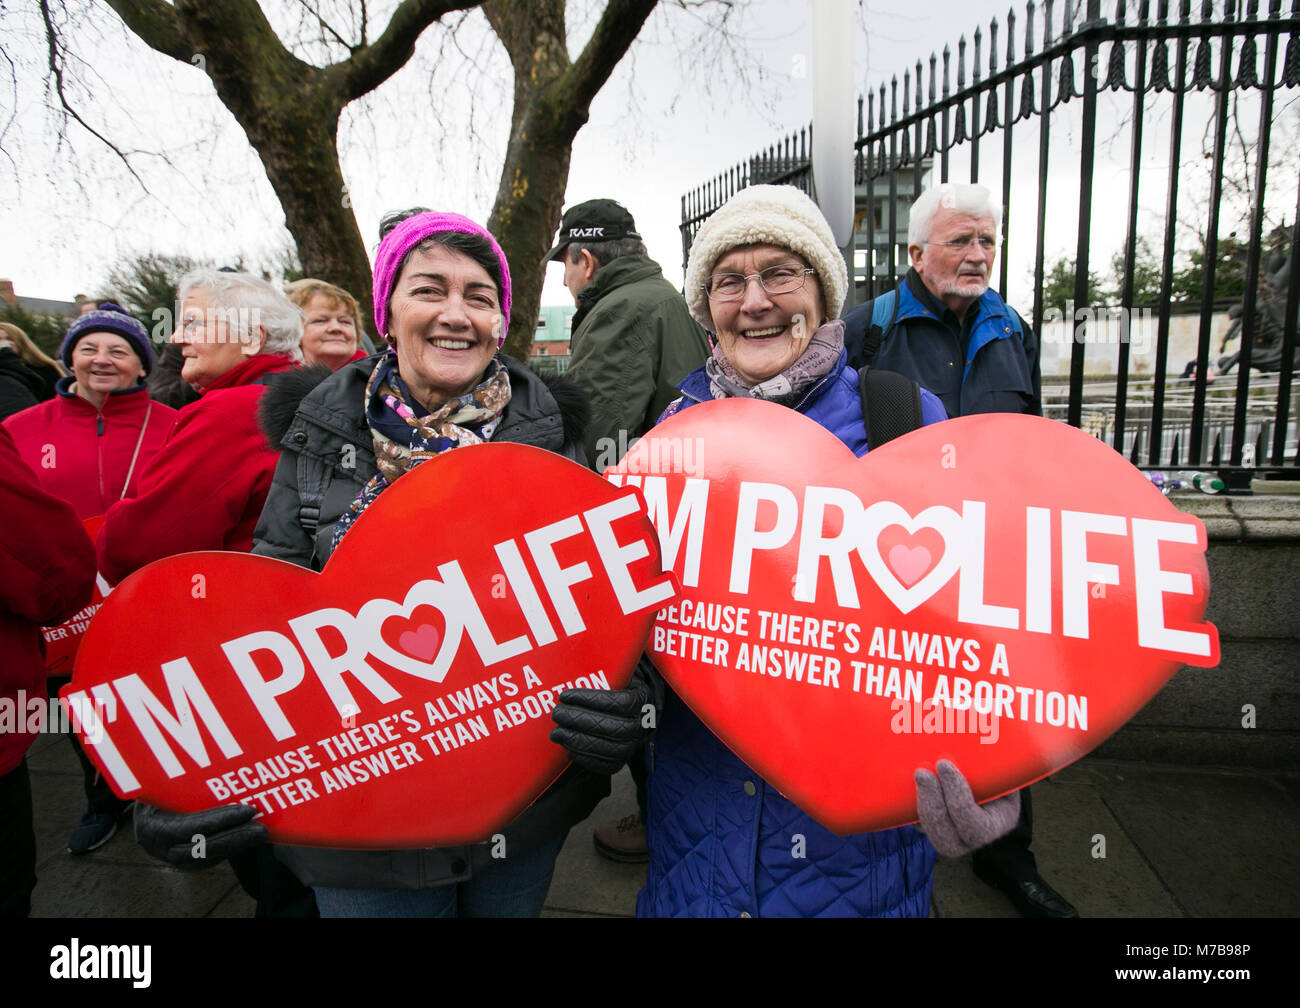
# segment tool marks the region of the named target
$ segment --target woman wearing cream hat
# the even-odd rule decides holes
[[[638,916],[928,916],[936,848],[954,857],[995,838],[1014,826],[1019,803],[1015,795],[977,807],[964,780],[951,763],[940,763],[938,776],[918,770],[918,803],[923,831],[913,826],[843,837],[831,832],[784,797],[730,751],[670,690],[665,690],[650,765],[647,825],[650,856],[647,884],[638,897]],[[690,250],[685,293],[692,314],[716,339],[711,357],[679,385],[684,395],[667,409],[664,418],[700,402],[730,397],[756,397],[791,408],[822,425],[860,457],[869,449],[857,373],[847,365],[840,314],[849,284],[845,264],[824,217],[810,199],[794,187],[762,185],[741,190],[703,224]],[[922,420],[928,424],[947,418],[936,396],[921,390]],[[791,856],[794,836],[803,837],[802,857]]]

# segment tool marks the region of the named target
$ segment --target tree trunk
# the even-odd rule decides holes
[[[538,0],[530,5],[493,0],[483,10],[510,55],[515,74],[511,135],[494,205],[487,226],[503,247],[511,267],[513,300],[505,351],[519,360],[528,360],[536,330],[546,266],[542,262],[560,220],[570,163],[573,134],[564,135],[545,96],[571,67],[565,43],[564,0]]]
[[[514,295],[505,351],[520,360],[528,360],[536,330],[546,266],[542,262],[559,226],[575,135],[588,120],[591,101],[629,47],[655,5],[655,0],[610,0],[586,48],[576,61],[569,61],[565,39],[564,0],[489,0],[482,9],[510,56],[515,75],[511,138],[488,228],[498,238],[510,263]]]
[[[283,211],[305,274],[343,287],[356,297],[365,317],[357,322],[373,333],[370,266],[358,226],[346,196],[337,150],[338,121],[344,102],[333,80],[289,54],[265,21],[256,5],[246,1],[230,4],[177,4],[177,22],[184,36],[204,49],[204,66],[222,102],[240,124],[260,158]]]
[[[258,155],[280,203],[305,273],[343,287],[357,298],[365,317],[359,321],[373,334],[370,261],[344,186],[337,150],[338,119],[345,104],[383,83],[407,62],[423,29],[449,11],[476,5],[455,0],[404,0],[394,11],[383,33],[369,45],[362,39],[348,59],[321,69],[308,65],[286,50],[254,0],[225,0],[221,3],[179,0],[170,6],[157,0],[107,0],[129,28],[154,49],[185,63],[200,67],[212,81],[220,100],[238,121]]]
[[[294,236],[303,273],[343,287],[356,297],[364,317],[357,322],[375,337],[371,297],[372,273],[367,252],[345,188],[337,153],[338,112],[325,108],[305,119],[293,113],[305,105],[297,94],[276,95],[273,107],[262,106],[259,115],[242,115],[233,100],[224,100],[246,131],[261,160],[284,213],[287,229]]]

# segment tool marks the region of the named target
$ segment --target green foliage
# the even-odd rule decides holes
[[[295,245],[288,243],[272,256],[270,263],[261,270],[261,275],[270,282],[282,287],[294,282],[309,277],[302,265]]]
[[[107,285],[123,307],[137,318],[146,328],[155,342],[163,342],[174,328],[174,318],[178,282],[185,273],[197,267],[212,265],[186,257],[150,253],[131,257],[114,266],[109,272]]]
[[[1244,274],[1247,248],[1236,241],[1235,235],[1219,240],[1212,294],[1212,301],[1234,303],[1240,301],[1245,291]],[[1203,298],[1203,287],[1206,264],[1205,249],[1201,247],[1189,251],[1187,265],[1175,271],[1173,276],[1171,294],[1172,299],[1200,303]]]
[[[0,321],[8,322],[23,330],[36,346],[53,359],[58,360],[58,350],[71,319],[66,317],[40,314],[29,312],[19,306],[0,301]]]
[[[1064,317],[1068,317],[1067,304],[1075,302],[1075,288],[1076,272],[1075,263],[1072,258],[1061,256],[1051,264],[1045,272],[1043,288],[1043,305],[1045,312],[1054,309]],[[1105,299],[1102,292],[1101,282],[1095,273],[1089,272],[1088,291],[1086,302],[1090,305],[1102,303]]]
[[[1138,238],[1135,251],[1133,273],[1133,290],[1130,306],[1145,306],[1157,304],[1161,295],[1161,265],[1145,238]],[[1118,305],[1124,303],[1123,288],[1125,249],[1121,249],[1112,257],[1110,267],[1110,285],[1107,293],[1111,303]]]
[[[1245,291],[1245,268],[1248,256],[1248,244],[1238,241],[1235,232],[1218,242],[1213,291],[1213,300],[1217,303],[1238,303],[1243,299]],[[1205,252],[1203,247],[1189,251],[1188,264],[1173,275],[1174,298],[1199,302],[1201,298],[1205,265]],[[1280,266],[1286,255],[1289,244],[1290,228],[1279,226],[1262,236],[1259,274],[1262,283]]]
[[[1244,274],[1248,248],[1232,234],[1219,241],[1218,246],[1212,300],[1221,307],[1240,302],[1245,294]],[[1161,296],[1161,262],[1147,241],[1139,238],[1134,261],[1134,282],[1132,306],[1157,305]],[[1185,265],[1172,271],[1170,301],[1197,304],[1201,303],[1206,251],[1202,247],[1189,250],[1185,257]],[[1076,272],[1073,259],[1061,256],[1051,264],[1044,277],[1043,298],[1045,311],[1055,308],[1064,314],[1066,302],[1073,299]],[[1095,305],[1121,305],[1124,253],[1122,249],[1112,256],[1106,278],[1102,280],[1090,272],[1088,303]],[[1261,271],[1266,270],[1269,262],[1285,254],[1288,231],[1284,228],[1278,228],[1263,238],[1261,253]]]
[[[165,342],[173,332],[179,280],[192,269],[225,266],[257,274],[271,283],[280,286],[305,276],[293,246],[287,246],[272,254],[270,261],[259,266],[250,263],[241,255],[232,262],[218,263],[208,260],[198,260],[187,256],[152,253],[134,255],[120,262],[110,270],[106,286],[110,296],[137,318],[146,328],[155,342]]]

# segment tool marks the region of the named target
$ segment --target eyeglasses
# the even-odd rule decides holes
[[[979,236],[969,235],[962,238],[941,242],[925,242],[926,245],[934,245],[956,250],[965,250],[977,244],[983,252],[990,252],[996,250],[997,244],[993,238],[986,235]]]
[[[779,294],[790,293],[803,287],[808,275],[816,274],[814,269],[801,267],[795,264],[779,264],[767,268],[755,274],[745,275],[731,273],[713,274],[702,288],[710,300],[724,302],[737,301],[744,297],[749,280],[757,279],[762,289],[769,294]]]

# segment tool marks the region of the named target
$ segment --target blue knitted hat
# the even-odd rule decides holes
[[[72,368],[72,352],[77,342],[84,336],[97,332],[107,332],[122,336],[128,341],[141,361],[146,377],[154,366],[154,356],[151,344],[144,326],[135,318],[118,305],[109,301],[100,302],[98,309],[79,316],[70,326],[60,348],[60,358],[66,367]]]

